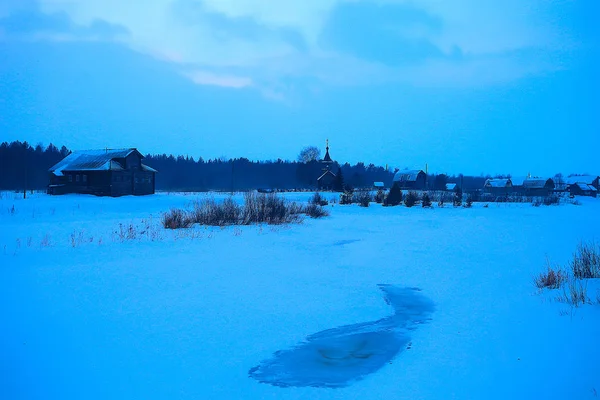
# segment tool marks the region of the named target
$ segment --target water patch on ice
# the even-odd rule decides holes
[[[401,352],[410,341],[410,333],[417,325],[429,321],[434,308],[433,303],[416,288],[403,288],[390,285],[379,285],[385,294],[383,299],[395,309],[393,315],[374,321],[348,325],[322,331],[307,337],[305,341],[289,349],[276,352],[272,358],[265,360],[249,371],[249,376],[261,382],[281,387],[306,387],[339,388],[348,386],[379,370]]]

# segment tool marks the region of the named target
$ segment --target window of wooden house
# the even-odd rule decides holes
[[[73,181],[73,176],[72,175],[68,175],[68,181],[71,182]]]
[[[83,174],[82,177],[82,181],[85,183],[87,183],[87,174]]]
[[[78,173],[76,176],[76,182],[79,182],[80,180],[80,176]]]

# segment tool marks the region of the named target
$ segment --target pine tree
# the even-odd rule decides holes
[[[389,206],[396,206],[402,202],[402,192],[398,184],[394,183],[387,196],[385,200],[384,205]]]
[[[343,192],[344,190],[344,181],[342,172],[341,167],[338,167],[338,169],[334,184],[334,190],[338,192]]]

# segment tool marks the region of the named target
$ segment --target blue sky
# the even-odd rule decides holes
[[[63,144],[72,149],[137,146],[142,152],[186,154],[196,157],[247,157],[253,159],[295,159],[303,145],[323,145],[328,137],[335,160],[415,168],[429,164],[430,171],[467,174],[500,173],[547,175],[577,172],[599,173],[600,126],[598,119],[600,85],[596,70],[600,57],[600,30],[594,20],[600,9],[595,0],[506,0],[502,2],[481,0],[313,0],[274,2],[267,0],[155,0],[151,2],[110,0],[5,0],[0,2],[0,139]]]

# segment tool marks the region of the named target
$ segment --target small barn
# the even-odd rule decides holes
[[[426,175],[424,171],[420,170],[404,170],[396,172],[393,179],[393,183],[398,185],[400,189],[417,190],[426,190]]]
[[[569,191],[571,196],[584,196],[597,197],[597,193],[598,191],[594,186],[583,183],[575,183],[577,184],[573,184],[569,185]]]
[[[583,184],[593,186],[596,190],[600,190],[600,176],[592,175],[572,175],[566,178],[567,188],[570,188],[571,185],[579,184]]]
[[[548,196],[553,193],[555,188],[555,184],[552,179],[540,178],[528,178],[523,181],[522,189],[525,196]]]
[[[142,163],[143,156],[136,148],[112,149],[75,151],[49,169],[50,181],[47,193],[56,195],[60,194],[73,193],[91,194],[103,196],[144,195],[155,193],[155,178],[156,170]]]
[[[504,196],[509,194],[512,190],[512,183],[511,179],[486,179],[484,186],[484,192],[494,195],[500,195]]]
[[[445,188],[446,191],[455,191],[457,186],[457,184],[455,183],[446,183]]]
[[[330,191],[334,190],[335,186],[336,175],[332,172],[329,170],[325,170],[325,171],[322,175],[318,177],[317,181],[318,185],[318,190],[326,191]]]
[[[385,189],[385,185],[384,182],[380,182],[378,181],[373,183],[373,188],[377,190],[383,190]]]

